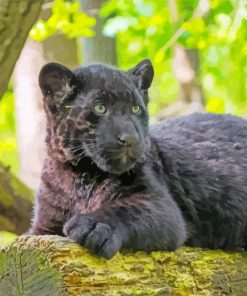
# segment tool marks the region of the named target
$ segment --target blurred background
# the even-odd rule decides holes
[[[247,118],[247,0],[53,0],[0,0],[0,180],[0,229],[19,234],[25,231],[30,221],[33,193],[38,187],[44,153],[45,121],[43,110],[41,93],[38,87],[37,79],[41,66],[50,61],[56,61],[72,68],[80,64],[86,64],[94,61],[111,64],[126,70],[145,58],[152,59],[155,71],[155,79],[149,94],[151,98],[149,108],[152,123],[168,117],[186,114],[197,111],[204,112],[233,113]],[[2,232],[0,239],[7,236]]]

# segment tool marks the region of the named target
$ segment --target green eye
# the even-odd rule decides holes
[[[141,110],[140,106],[136,105],[135,105],[133,106],[132,107],[132,113],[134,114],[138,114],[142,111]]]
[[[99,114],[105,114],[107,110],[105,106],[102,104],[97,104],[99,105],[95,105],[94,108],[95,112]]]
[[[71,105],[65,105],[64,107],[67,109],[73,108],[73,106]]]

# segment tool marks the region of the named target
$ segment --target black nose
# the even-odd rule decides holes
[[[118,143],[122,146],[132,146],[137,144],[138,142],[138,137],[137,133],[136,135],[133,135],[123,134],[117,137],[118,139]]]

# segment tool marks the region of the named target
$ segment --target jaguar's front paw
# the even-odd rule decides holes
[[[105,223],[99,221],[90,216],[77,214],[70,219],[65,225],[63,229],[64,234],[71,239],[81,245],[86,247],[93,253],[100,256],[104,257],[108,259],[112,258],[121,247],[122,243],[121,237],[118,233],[117,229],[113,229],[113,227]]]

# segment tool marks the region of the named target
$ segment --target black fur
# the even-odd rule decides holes
[[[127,72],[101,65],[93,65],[72,71],[58,64],[48,64],[42,69],[39,82],[44,96],[45,109],[47,114],[47,155],[42,176],[42,182],[36,205],[36,209],[31,233],[36,234],[54,233],[66,235],[98,255],[110,258],[119,250],[123,248],[148,251],[157,250],[173,250],[184,244],[201,247],[230,249],[247,246],[247,122],[240,118],[228,115],[198,114],[164,121],[157,125],[148,128],[147,106],[148,102],[148,92],[153,76],[153,69],[150,61],[146,60]],[[99,113],[97,108],[105,112]]]

